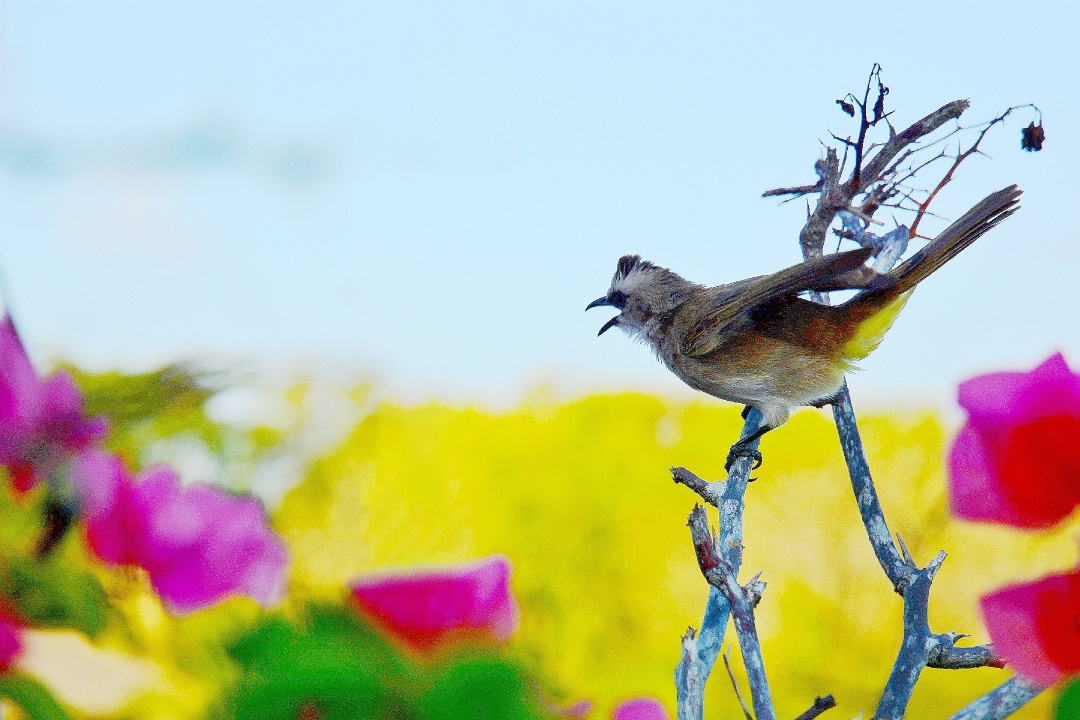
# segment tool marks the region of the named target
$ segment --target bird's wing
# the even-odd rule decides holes
[[[751,325],[749,311],[775,299],[808,290],[822,291],[856,287],[865,287],[873,282],[877,274],[860,269],[873,252],[868,247],[855,250],[812,259],[770,275],[712,288],[708,292],[711,296],[701,309],[688,319],[688,331],[682,340],[681,349],[684,354],[694,357],[706,354],[714,350],[735,330]]]

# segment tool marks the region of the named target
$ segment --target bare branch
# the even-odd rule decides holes
[[[702,479],[683,467],[674,467],[670,469],[675,483],[685,485],[696,493],[708,504],[718,508],[727,484],[723,481],[709,482]]]
[[[800,233],[800,243],[805,257],[817,257],[822,255],[825,236],[829,226],[838,211],[850,204],[851,196],[839,191],[840,171],[839,160],[834,148],[828,148],[823,164],[822,185],[817,205]]]
[[[932,646],[927,655],[927,667],[946,669],[967,669],[983,667],[1005,668],[1005,663],[997,654],[992,645],[984,645],[969,647],[955,647],[955,640],[965,636],[954,633],[935,635]]]
[[[966,151],[960,152],[959,148],[951,166],[935,187],[929,194],[925,201],[919,204],[918,212],[911,226],[912,235],[916,233],[919,224],[924,216],[929,205],[941,190],[952,181],[955,173],[964,160],[976,153],[981,153],[979,146],[991,128],[1005,120],[1016,108],[1011,106],[1003,113],[987,123],[982,129],[973,143]]]
[[[740,649],[751,690],[751,697],[757,720],[776,720],[762,658],[760,643],[757,635],[752,602],[747,590],[738,585],[733,565],[718,553],[709,525],[705,508],[697,504],[687,520],[699,566],[706,580],[720,591],[728,601],[740,645]]]
[[[923,570],[914,569],[909,581],[903,589],[904,605],[904,634],[900,650],[874,716],[875,720],[898,720],[903,717],[912,693],[922,671],[927,665],[929,650],[935,639],[928,626],[928,606],[930,589],[933,578],[944,559],[943,551]]]
[[[678,720],[701,720],[704,712],[703,689],[719,655],[730,613],[729,602],[718,588],[710,586],[710,592],[701,628],[695,643],[696,655],[686,653],[686,642],[684,637],[682,655],[675,671],[677,698]],[[719,500],[719,544],[721,552],[737,573],[741,565],[743,528],[742,519],[745,495],[753,462],[749,457],[739,457],[730,468],[727,481],[708,484],[723,487]],[[763,421],[760,411],[753,408],[747,415],[741,435],[742,439],[751,436]],[[687,478],[698,477],[687,471]],[[750,447],[757,449],[756,439]],[[702,484],[707,481],[697,478]]]
[[[744,713],[746,720],[755,720],[745,701],[732,670],[730,663],[731,644],[729,643],[723,655],[723,659],[726,670],[740,706]]]
[[[893,543],[871,475],[859,433],[846,382],[841,389],[841,401],[833,405],[834,418],[851,479],[853,489],[862,519],[873,549],[882,568],[898,593],[903,594],[904,588],[912,579],[912,569],[906,564]]]
[[[798,716],[795,720],[812,720],[827,710],[836,707],[836,702],[832,694],[815,698],[814,704],[806,711]]]
[[[994,690],[975,701],[950,717],[949,720],[1003,720],[1046,689],[1034,684],[1018,676],[1014,676]]]
[[[921,138],[934,132],[948,121],[957,119],[969,106],[969,101],[965,99],[954,101],[945,105],[921,119],[890,139],[867,164],[857,184],[852,186],[853,194],[868,187],[879,179],[894,157],[904,149]]]
[[[768,197],[786,195],[802,196],[820,190],[823,182],[819,181],[812,185],[807,185],[788,187],[783,187],[765,191],[761,197]]]
[[[708,671],[699,660],[699,649],[696,641],[694,628],[690,627],[682,637],[680,662],[676,669],[677,705],[678,719],[683,720],[703,720],[703,699],[705,681],[708,675]]]

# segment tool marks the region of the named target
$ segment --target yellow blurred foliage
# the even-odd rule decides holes
[[[362,420],[341,446],[313,464],[303,482],[287,495],[274,519],[294,553],[293,593],[337,595],[343,583],[374,568],[460,561],[498,552],[510,556],[523,618],[512,649],[542,676],[555,701],[591,698],[601,719],[619,699],[648,693],[663,699],[674,716],[673,671],[683,630],[699,624],[708,590],[696,567],[685,522],[696,496],[672,482],[667,468],[679,464],[710,480],[722,477],[725,453],[742,425],[736,408],[703,402],[672,402],[640,394],[601,395],[557,405],[542,394],[505,415],[432,404],[408,408],[383,403]],[[872,714],[901,639],[901,603],[875,561],[857,513],[830,414],[809,409],[763,439],[764,464],[746,496],[744,581],[760,569],[769,585],[757,615],[778,716],[791,718],[808,708],[815,695],[833,693],[838,701],[837,719]],[[860,420],[868,455],[892,530],[903,536],[917,561],[925,564],[939,548],[951,553],[935,584],[930,604],[932,629],[972,633],[972,643],[987,641],[976,607],[979,595],[997,586],[1076,565],[1078,522],[1039,535],[954,521],[948,516],[942,467],[947,432],[933,414],[867,415]],[[981,669],[964,671],[926,670],[915,692],[908,717],[945,717],[1010,676],[1007,670]],[[722,667],[708,685],[706,717],[741,716]],[[1049,718],[1051,697],[1041,697],[1017,718]]]

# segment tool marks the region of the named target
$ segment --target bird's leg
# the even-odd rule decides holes
[[[752,405],[745,405],[740,414],[743,420],[746,420],[749,414],[752,409]]]
[[[751,447],[751,445],[772,428],[762,423],[754,432],[747,436],[740,439],[732,445],[727,456],[725,466],[725,471],[729,471],[732,465],[738,457],[748,457],[754,460],[754,464],[752,469],[757,469],[762,463],[762,456],[759,450]],[[748,409],[743,412],[749,413]]]

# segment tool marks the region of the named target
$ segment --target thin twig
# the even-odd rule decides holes
[[[859,186],[852,188],[855,192],[859,192],[877,181],[894,158],[909,145],[932,133],[949,121],[957,119],[969,106],[969,101],[965,99],[954,101],[943,106],[914,123],[900,133],[892,136],[867,164],[859,180]]]
[[[695,492],[708,504],[718,508],[727,484],[723,481],[707,482],[683,467],[674,467],[670,469],[675,483],[685,485]]]
[[[827,710],[836,707],[836,702],[832,694],[815,698],[814,704],[806,711],[797,717],[795,720],[812,720]]]
[[[966,151],[960,152],[958,147],[957,155],[953,159],[953,163],[935,187],[928,195],[925,201],[919,205],[918,212],[911,226],[911,231],[913,235],[917,232],[917,228],[930,204],[940,191],[951,182],[956,171],[965,159],[976,153],[981,153],[979,147],[989,130],[1006,119],[1017,107],[1010,107],[1000,115],[985,124],[972,144]]]
[[[819,181],[812,185],[806,185],[771,189],[764,192],[761,197],[768,197],[786,195],[800,196],[819,191],[823,182]]]
[[[745,701],[732,670],[730,663],[731,645],[729,642],[723,655],[723,659],[726,670],[740,706],[744,713],[746,720],[755,720],[750,710]]]

